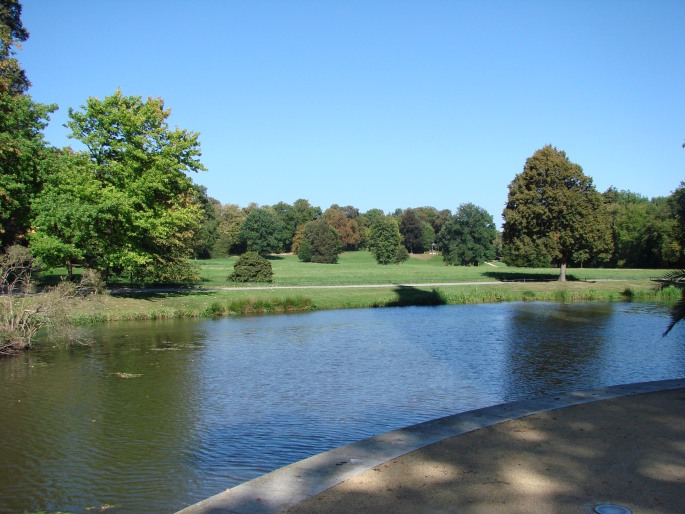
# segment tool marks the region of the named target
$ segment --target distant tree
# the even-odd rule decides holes
[[[229,275],[228,280],[235,282],[264,282],[268,283],[273,281],[273,272],[271,263],[256,252],[246,252],[238,258],[234,266],[234,271]]]
[[[409,208],[404,210],[399,219],[399,229],[403,239],[403,243],[406,249],[412,253],[422,253],[424,250],[424,234],[422,221],[414,209]]]
[[[282,227],[276,214],[271,209],[258,207],[250,210],[242,224],[240,231],[240,239],[245,242],[248,251],[255,252],[261,255],[265,255],[274,253],[278,253],[282,251],[282,242],[281,235]]]
[[[610,222],[613,249],[610,264],[618,267],[651,268],[670,267],[680,262],[682,254],[677,218],[670,198],[657,198],[649,199],[638,194],[627,191],[619,191],[611,187],[603,195]]]
[[[206,187],[194,184],[193,188],[195,191],[195,201],[199,207],[202,213],[202,219],[198,231],[196,232],[193,244],[193,256],[197,259],[207,259],[211,258],[213,249],[219,236],[218,229],[218,220],[216,216],[216,205],[220,203],[215,199],[208,196]]]
[[[45,105],[34,102],[27,93],[30,83],[15,56],[16,50],[30,36],[21,21],[22,5],[16,0],[3,0],[0,4],[0,249],[19,241],[25,244],[24,238],[31,226],[31,205],[41,189],[45,174],[50,170],[43,165],[48,151],[42,132],[49,120],[49,114],[57,109],[57,105]]]
[[[308,200],[304,199],[299,199],[292,205],[282,202],[280,202],[272,207],[278,216],[283,228],[282,235],[283,248],[285,252],[294,251],[293,247],[294,238],[298,227],[315,219],[321,215],[321,209],[310,204]]]
[[[424,251],[428,249],[429,250],[431,249],[431,245],[436,242],[436,234],[431,224],[425,221],[422,221],[423,235],[423,247]]]
[[[477,265],[481,262],[495,259],[495,249],[494,242],[497,236],[497,231],[491,215],[482,208],[471,203],[461,204],[453,218],[443,224],[439,237],[440,245],[445,263],[453,265]]]
[[[338,262],[338,258],[341,251],[341,245],[338,232],[324,219],[320,218],[304,225],[303,239],[299,246],[298,253],[298,257],[304,262],[309,262],[330,264],[334,264]]]
[[[215,217],[217,221],[217,237],[212,248],[212,258],[224,257],[236,253],[244,253],[245,249],[240,247],[240,230],[246,214],[238,205],[232,204],[223,205],[219,203],[214,205]]]
[[[678,262],[681,266],[685,266],[685,182],[681,182],[679,186],[669,197],[669,204],[677,222],[677,240],[680,249]]]
[[[362,234],[358,222],[354,219],[348,217],[345,210],[334,204],[323,213],[323,217],[338,233],[343,247],[348,250],[356,250],[362,240]],[[355,209],[348,206],[348,212],[354,212],[349,209]]]
[[[396,264],[402,262],[408,258],[406,250],[402,244],[402,239],[396,219],[388,216],[387,217],[377,218],[372,221],[370,228],[369,249],[374,256],[378,264],[384,265],[391,264]]]
[[[527,266],[553,262],[560,266],[560,281],[566,281],[566,270],[568,263],[610,258],[611,246],[609,223],[602,197],[595,189],[591,178],[584,175],[581,167],[569,160],[564,152],[547,145],[528,158],[522,172],[516,176],[509,186],[508,201],[503,213],[504,220],[503,245],[504,260],[509,264]]]

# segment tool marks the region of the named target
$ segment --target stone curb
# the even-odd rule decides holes
[[[178,514],[261,514],[281,512],[290,507],[338,484],[353,476],[408,453],[449,438],[508,421],[534,414],[592,402],[654,392],[685,388],[685,378],[604,387],[591,390],[560,394],[502,404],[435,419],[375,436],[304,459],[239,485],[181,510]]]

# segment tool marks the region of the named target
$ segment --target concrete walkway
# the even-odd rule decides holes
[[[268,512],[309,513],[434,513],[443,512],[474,513],[591,513],[600,504],[618,505],[645,514],[685,514],[685,379],[604,388],[505,404],[443,418],[377,436],[306,459],[226,491],[181,511],[185,514],[208,513],[264,513]]]

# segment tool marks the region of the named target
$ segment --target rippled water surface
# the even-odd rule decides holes
[[[685,329],[679,325],[666,339],[659,336],[669,321],[666,308],[650,304],[569,304],[512,303],[506,304],[354,310],[230,319],[108,325],[92,332],[93,346],[68,350],[49,350],[0,361],[0,512],[55,511],[92,512],[94,508],[109,508],[108,512],[171,512],[263,473],[333,447],[424,420],[517,399],[600,386],[685,376]]]

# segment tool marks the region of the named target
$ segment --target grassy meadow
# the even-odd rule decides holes
[[[515,301],[608,301],[642,299],[672,300],[679,296],[678,291],[657,292],[652,278],[662,275],[664,270],[569,269],[567,283],[557,283],[558,269],[511,268],[499,263],[474,267],[444,266],[441,255],[415,255],[401,265],[379,266],[368,251],[342,253],[337,265],[302,263],[293,254],[270,257],[274,273],[274,282],[270,284],[236,284],[227,281],[237,257],[196,262],[201,279],[199,283],[180,288],[134,289],[123,288],[79,302],[72,308],[74,321],[84,324],[112,321],[241,315],[258,313],[297,312],[312,310],[413,305],[431,305]],[[56,281],[65,270],[53,270],[41,278],[47,283]]]

